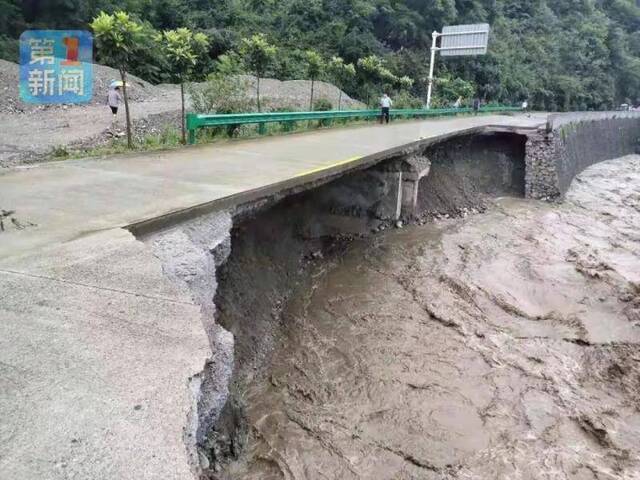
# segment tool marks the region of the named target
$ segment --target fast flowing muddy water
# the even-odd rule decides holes
[[[313,288],[293,299],[284,313],[288,332],[262,379],[252,382],[243,395],[250,434],[243,455],[225,470],[224,479],[438,479],[443,478],[514,479],[640,479],[640,163],[640,157],[634,156],[595,165],[575,180],[563,205],[506,198],[496,200],[485,214],[386,232],[352,244],[345,253],[314,274]]]

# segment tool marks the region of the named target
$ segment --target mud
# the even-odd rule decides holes
[[[503,195],[523,197],[525,189],[525,152],[526,136],[504,133],[491,134],[466,136],[438,144],[428,149],[425,154],[431,161],[430,173],[421,180],[418,196],[418,212],[423,216],[433,217],[439,214],[448,214],[455,215],[468,210],[485,210],[487,199]]]
[[[233,291],[237,295],[222,301],[220,321],[240,338],[252,338],[267,349],[240,345],[232,413],[225,415],[234,439],[210,473],[214,478],[235,479],[491,479],[640,479],[640,156],[633,156],[592,166],[575,180],[563,205],[505,197],[490,201],[484,214],[390,231],[353,241],[347,248],[327,249],[320,245],[269,244],[289,236],[290,225],[276,221],[244,236],[255,256],[234,261],[262,265],[264,277],[249,267],[246,276],[221,281],[220,300]],[[277,264],[283,256],[294,259],[292,265]],[[265,318],[246,318],[258,310]],[[244,315],[246,325],[234,323]],[[254,302],[261,308],[243,307]]]

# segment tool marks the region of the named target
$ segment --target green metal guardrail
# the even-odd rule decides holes
[[[351,110],[329,111],[297,112],[253,113],[231,114],[188,114],[186,121],[189,137],[189,143],[194,144],[196,140],[196,131],[201,128],[225,126],[237,126],[247,124],[259,124],[259,133],[265,133],[265,124],[270,123],[280,123],[290,130],[292,123],[300,121],[325,120],[329,123],[337,119],[354,120],[378,118],[382,115],[380,109],[375,110]],[[472,108],[450,108],[446,109],[395,109],[390,111],[391,118],[421,118],[454,115],[473,112]],[[480,113],[491,113],[515,111],[519,111],[520,107],[490,106],[480,107]]]

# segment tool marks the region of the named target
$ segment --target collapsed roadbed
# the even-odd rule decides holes
[[[601,117],[571,122],[550,121],[546,131],[484,131],[412,145],[353,171],[330,175],[237,205],[227,211],[180,219],[179,225],[164,224],[161,229],[153,224],[136,225],[131,229],[162,260],[165,271],[172,280],[186,283],[201,308],[213,355],[200,377],[191,381],[198,401],[191,430],[187,429],[186,443],[193,452],[194,470],[202,477],[217,478],[227,465],[242,454],[249,432],[245,417],[243,392],[263,374],[274,350],[286,335],[289,325],[285,312],[291,298],[299,298],[309,287],[312,276],[338,255],[353,238],[370,236],[385,229],[428,219],[461,216],[486,209],[486,199],[504,196],[555,199],[566,193],[571,178],[589,165],[636,148],[640,121],[637,116],[605,118],[605,126],[612,136],[619,135],[619,142],[607,142],[577,156],[571,133],[579,137],[590,136]]]
[[[485,210],[487,198],[506,196],[556,199],[566,193],[571,178],[592,163],[635,150],[640,118],[623,116],[604,118],[606,132],[618,141],[596,143],[588,152],[576,153],[574,136],[584,139],[600,127],[601,117],[562,122],[552,118],[546,131],[487,131],[441,139],[434,143],[413,145],[373,164],[331,179],[327,176],[304,187],[296,187],[237,206],[229,212],[205,215],[176,226],[145,234],[148,224],[138,231],[138,237],[149,244],[173,279],[187,283],[201,307],[214,354],[198,382],[197,428],[188,434],[187,443],[198,450],[196,469],[200,475],[215,478],[227,463],[241,456],[249,431],[245,420],[243,391],[263,373],[272,352],[289,328],[284,312],[290,299],[304,294],[311,277],[327,259],[335,257],[351,239],[428,218],[447,218]]]
[[[378,232],[435,217],[454,217],[484,210],[487,198],[504,195],[524,196],[526,135],[499,132],[455,137],[435,144],[409,149],[367,168],[344,175],[328,183],[296,193],[251,201],[228,212],[211,213],[151,232],[140,229],[134,232],[163,262],[165,274],[173,281],[186,283],[201,308],[213,355],[200,377],[192,380],[198,403],[194,422],[186,435],[187,445],[199,453],[191,455],[201,476],[213,478],[242,453],[248,433],[245,419],[243,394],[249,384],[262,375],[275,348],[286,335],[289,325],[282,313],[289,305],[289,300],[307,290],[312,276],[340,253],[355,238],[370,238]]]

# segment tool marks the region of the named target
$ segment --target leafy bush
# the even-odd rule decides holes
[[[314,111],[331,111],[333,108],[332,102],[325,98],[319,98],[314,103]],[[328,126],[331,124],[331,120],[327,119],[319,120],[319,126]]]
[[[291,80],[305,78],[306,74],[305,54],[304,51],[299,49],[285,46],[281,46],[278,50],[278,53],[271,66],[268,72],[268,76],[282,80]]]
[[[393,99],[393,107],[397,109],[417,109],[423,107],[424,103],[421,99],[412,95],[409,92],[403,91],[396,95]]]
[[[61,158],[59,159],[68,158],[70,154],[68,150],[65,146],[59,145],[58,146],[54,146],[51,150],[51,156],[55,158]]]
[[[209,76],[206,82],[199,84],[192,84],[189,88],[189,92],[193,110],[198,113],[215,113],[222,114],[239,113],[251,111],[253,103],[247,94],[248,82],[237,75],[226,75],[218,73],[214,73]]]
[[[333,108],[332,102],[329,100],[325,98],[319,98],[321,99],[317,99],[314,103],[314,111],[331,111]]]
[[[454,78],[449,75],[445,75],[435,81],[436,86],[434,104],[441,107],[449,107],[456,102],[458,98],[462,99],[463,103],[470,103],[475,93],[475,87],[472,83],[460,78]]]

